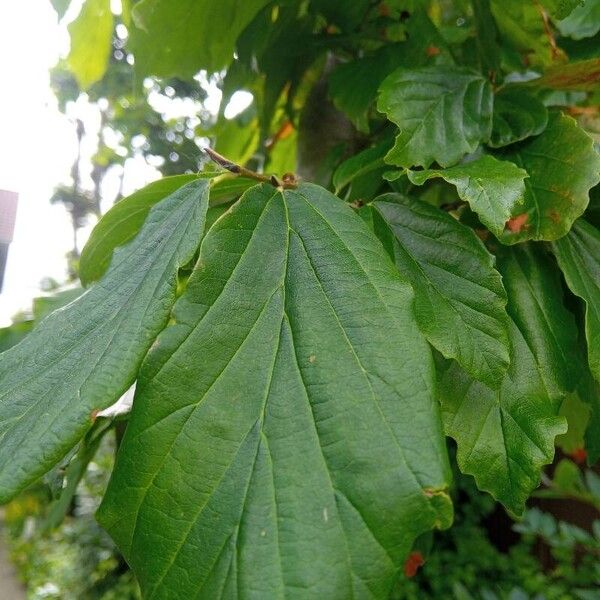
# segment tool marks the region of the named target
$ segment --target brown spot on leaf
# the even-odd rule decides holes
[[[410,578],[415,576],[418,570],[425,562],[422,554],[418,551],[411,552],[404,565],[404,572],[405,576]]]
[[[314,355],[310,355],[308,359],[311,364],[315,362],[316,358],[316,356]]]
[[[584,464],[587,458],[587,451],[583,448],[578,448],[569,454],[569,455],[573,460],[576,463],[580,465]]]
[[[90,419],[92,423],[94,423],[100,411],[99,409],[95,409],[91,412],[90,417]]]
[[[439,55],[441,51],[440,50],[437,46],[431,45],[427,47],[426,52],[427,56],[429,57],[433,57]]]
[[[560,223],[561,219],[561,218],[560,214],[556,211],[555,210],[551,210],[548,214],[549,218],[556,224]]]
[[[506,227],[510,232],[515,233],[520,233],[524,229],[528,228],[527,222],[529,218],[528,213],[523,213],[509,219],[506,223]]]

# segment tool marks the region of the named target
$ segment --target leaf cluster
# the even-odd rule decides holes
[[[209,172],[161,180],[117,204],[98,224],[81,258],[81,274],[88,291],[61,310],[51,314],[22,342],[0,355],[0,500],[7,500],[59,462],[93,425],[95,418],[136,381],[136,397],[112,478],[98,516],[137,575],[144,597],[386,598],[413,547],[424,533],[451,525],[450,472],[444,434],[456,440],[458,468],[518,516],[554,455],[555,438],[568,430],[562,404],[574,395],[589,406],[585,450],[591,464],[600,457],[600,236],[597,199],[600,165],[595,139],[600,72],[594,0],[566,2],[391,0],[384,2],[145,0],[122,5],[136,77],[188,79],[217,73],[223,99],[213,132],[226,169],[251,176],[247,181]],[[67,62],[82,87],[98,85],[107,74],[107,0],[88,0],[71,26],[72,48]],[[235,119],[225,119],[224,108],[240,89],[252,93],[254,103]],[[103,21],[81,45],[82,33],[96,18]]]

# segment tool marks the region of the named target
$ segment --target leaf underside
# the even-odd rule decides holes
[[[435,526],[446,526],[451,518],[445,448],[433,391],[433,368],[429,349],[417,329],[411,309],[412,293],[361,219],[344,203],[319,187],[303,183],[296,191],[280,192],[267,185],[251,188],[233,209],[213,226],[203,241],[198,266],[174,310],[174,322],[159,337],[141,371],[133,413],[99,517],[133,567],[146,598],[189,597],[203,598],[238,597],[238,589],[254,598],[385,598],[416,536]]]
[[[133,383],[142,359],[158,333],[164,328],[175,296],[177,269],[193,257],[202,232],[208,201],[208,181],[198,181],[185,186],[153,208],[140,234],[128,245],[116,251],[110,268],[105,277],[73,302],[46,317],[36,329],[20,343],[1,355],[0,360],[0,502],[7,500],[58,462],[92,425],[95,411],[108,407]]]

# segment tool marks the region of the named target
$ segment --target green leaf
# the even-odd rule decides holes
[[[403,52],[406,44],[398,43],[396,44],[383,46],[373,54],[361,57],[356,60],[339,65],[332,73],[329,79],[329,94],[335,106],[349,117],[358,130],[365,133],[369,133],[369,115],[370,109],[376,98],[379,87],[385,78],[400,65],[404,65]]]
[[[225,156],[230,160],[238,164],[245,164],[255,153],[259,144],[260,139],[260,130],[257,118],[254,116],[255,109],[252,105],[248,109],[236,117],[231,119],[220,119],[212,129],[205,133],[215,140],[214,148],[218,152]]]
[[[498,160],[491,156],[486,155],[476,160],[446,169],[434,169],[419,171],[408,171],[409,180],[416,185],[422,185],[429,179],[439,177],[456,186],[460,198],[468,202],[473,211],[477,213],[482,223],[488,227],[498,238],[504,230],[505,224],[517,206],[522,205],[525,192],[525,186],[524,182],[527,177],[527,172],[507,160]]]
[[[351,29],[360,23],[365,17],[366,11],[369,9],[370,0],[354,0],[350,3],[345,0],[312,0],[311,4],[317,10],[326,18],[328,22],[343,28]]]
[[[197,174],[166,177],[151,183],[115,204],[102,218],[94,228],[81,254],[79,266],[79,276],[83,285],[87,286],[101,278],[108,268],[115,248],[124,245],[137,235],[144,223],[152,206],[186,184],[199,178],[209,179],[219,174],[216,173]],[[217,212],[216,205],[228,201],[241,194],[256,182],[245,178],[225,176],[213,182],[210,194],[211,205],[207,219],[212,222],[212,213]]]
[[[546,31],[541,7],[538,3],[520,0],[491,0],[491,9],[502,37],[518,51],[524,55],[523,64],[546,67],[558,62],[563,62],[567,59],[563,51],[553,46],[551,42],[551,38]]]
[[[0,328],[0,353],[1,353],[15,345],[25,338],[30,333],[33,328],[34,322],[33,320],[27,320],[23,321],[19,321],[7,327]]]
[[[570,37],[576,40],[592,37],[600,31],[600,0],[585,0],[584,4],[578,7],[566,18],[556,24],[561,34],[566,37]]]
[[[37,324],[46,317],[50,313],[73,301],[81,295],[84,291],[81,287],[77,286],[55,292],[50,295],[41,296],[33,299],[33,316]]]
[[[594,465],[600,458],[600,382],[596,381],[588,369],[586,369],[578,388],[578,396],[590,407],[590,417],[585,434],[585,446],[588,456],[588,465]]]
[[[510,333],[512,348],[509,370],[499,390],[493,390],[471,378],[455,363],[443,374],[439,388],[446,433],[457,441],[457,462],[462,472],[473,475],[479,488],[490,493],[513,513],[520,515],[530,494],[538,485],[542,466],[553,461],[555,436],[566,431],[566,422],[557,415],[561,401],[549,399],[538,371],[538,365],[517,327],[511,323]]]
[[[419,166],[428,167],[434,162],[446,167],[456,163],[466,154],[475,151],[479,144],[488,140],[491,132],[493,96],[490,83],[479,74],[467,68],[442,66],[411,69],[399,68],[382,83],[378,103],[378,110],[386,114],[388,119],[400,128],[395,145],[386,157],[386,162],[405,167]]]
[[[115,248],[123,245],[135,237],[140,230],[153,206],[184,185],[198,178],[194,175],[180,175],[159,179],[118,202],[106,213],[94,228],[81,254],[79,269],[80,280],[85,287],[93,282],[99,280],[109,267]]]
[[[472,0],[474,27],[475,25],[475,40],[477,51],[477,58],[479,62],[482,73],[486,75],[492,76],[500,71],[501,64],[500,47],[498,43],[496,26],[490,8],[490,0]]]
[[[512,217],[522,221],[522,226],[515,228],[507,227],[500,239],[503,243],[512,244],[528,239],[539,240],[555,240],[565,235],[578,217],[582,215],[588,204],[589,190],[600,181],[600,157],[594,149],[593,141],[587,133],[576,124],[575,120],[560,113],[551,113],[546,130],[538,136],[522,143],[513,150],[502,153],[502,158],[512,161],[527,171],[529,178],[525,180],[526,191],[524,204],[512,210]]]
[[[578,344],[578,332],[574,317],[563,305],[563,292],[559,272],[549,256],[539,246],[527,245],[519,245],[502,252],[498,258],[498,267],[503,277],[504,285],[510,299],[508,311],[533,354],[537,363],[539,374],[550,397],[558,398],[574,390],[582,374]]]
[[[389,168],[384,161],[384,157],[392,145],[391,140],[386,139],[373,146],[368,148],[349,158],[342,162],[334,172],[332,181],[337,194],[348,185],[349,185],[355,180],[378,171],[382,173]]]
[[[566,433],[557,437],[555,441],[556,446],[562,450],[564,454],[570,454],[575,451],[584,447],[584,436],[589,422],[590,414],[590,408],[588,403],[582,401],[577,394],[569,394],[562,403],[559,414],[567,419],[568,429]]]
[[[110,0],[86,0],[79,15],[68,27],[71,43],[71,48],[67,59],[67,63],[82,89],[86,89],[101,79],[106,71],[112,46],[113,18],[110,8]]]
[[[68,8],[70,4],[70,0],[50,0],[52,5],[56,12],[59,20],[62,19]]]
[[[335,106],[349,117],[359,131],[369,133],[369,114],[376,98],[378,89],[387,76],[400,66],[409,67],[453,62],[443,39],[423,10],[417,10],[408,19],[407,26],[411,32],[407,41],[384,45],[374,52],[350,62],[340,64],[329,76],[329,94]],[[428,55],[427,50],[430,46],[438,49],[438,54]]]
[[[548,111],[542,102],[522,88],[508,87],[500,91],[495,97],[492,130],[489,146],[497,148],[508,145],[542,133],[546,127],[548,120]]]
[[[136,69],[141,74],[167,77],[176,76],[183,78],[192,78],[201,68],[213,73],[225,67],[233,60],[234,47],[238,36],[264,6],[268,5],[268,0],[183,0],[175,2],[168,0],[142,0],[134,5],[133,14],[135,26],[130,32],[132,48],[136,57]]]
[[[0,444],[0,503],[7,500],[58,462],[92,425],[95,411],[109,407],[133,383],[142,360],[157,334],[164,328],[175,296],[177,269],[194,255],[203,227],[208,198],[208,181],[200,180],[182,188],[152,209],[142,231],[131,244],[118,250],[105,277],[76,300],[45,318],[23,341],[0,356]]]
[[[412,311],[412,293],[366,225],[344,202],[318,186],[303,184],[295,191],[280,192],[265,184],[249,190],[228,214],[213,226],[202,243],[199,265],[174,309],[174,324],[164,331],[141,370],[135,405],[107,494],[98,515],[134,569],[145,597],[233,597],[237,586],[265,599],[289,597],[310,589],[310,597],[344,600],[351,597],[386,598],[415,537],[435,526],[446,526],[451,516],[446,457],[433,390],[433,365],[427,344],[418,331]]]
[[[540,0],[541,4],[543,5],[553,18],[559,20],[567,17],[578,7],[584,7],[584,0]]]
[[[595,378],[600,382],[600,232],[581,218],[574,225],[570,232],[552,245],[555,256],[571,291],[585,302],[586,308],[585,328],[587,341],[588,357],[590,368]]]
[[[410,281],[415,291],[415,312],[419,326],[431,344],[447,358],[455,358],[474,378],[485,382],[492,387],[500,385],[509,363],[508,316],[505,310],[506,296],[500,275],[494,268],[494,260],[474,232],[446,213],[423,202],[388,193],[372,204],[380,218],[375,218],[376,231],[393,258],[399,271]]]

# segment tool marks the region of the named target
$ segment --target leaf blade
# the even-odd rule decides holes
[[[183,0],[176,3],[163,0],[142,0],[133,8],[133,17],[136,27],[131,32],[132,47],[138,58],[136,68],[142,74],[168,77],[177,76],[185,79],[193,77],[200,69],[215,72],[229,65],[232,60],[236,40],[242,31],[268,2],[268,0],[223,0],[217,3],[207,0]],[[156,44],[155,39],[160,39],[162,43]]]
[[[568,285],[572,292],[583,300],[586,306],[585,328],[586,332],[589,366],[596,380],[600,381],[600,232],[581,218],[574,225],[571,231],[565,236],[552,244],[553,250]]]
[[[577,327],[573,314],[566,309],[563,300],[563,291],[559,273],[548,256],[539,247],[531,245],[520,245],[511,248],[498,256],[498,267],[503,277],[504,284],[510,299],[508,311],[533,354],[538,367],[538,372],[550,398],[559,398],[574,390],[582,374],[577,360],[579,356]]]
[[[160,179],[137,191],[117,203],[105,214],[94,228],[81,254],[79,269],[79,275],[82,283],[85,287],[101,278],[108,268],[115,248],[124,244],[134,238],[142,226],[152,206],[182,186],[196,179],[196,175],[180,175]]]
[[[507,221],[518,205],[522,204],[525,191],[525,186],[524,182],[527,177],[527,172],[510,161],[500,161],[488,155],[486,155],[476,160],[445,169],[433,169],[418,171],[408,171],[407,175],[413,184],[422,185],[430,178],[439,177],[456,186],[459,196],[470,204],[472,210],[477,213],[481,221],[499,238],[503,232]]]
[[[19,344],[3,353],[0,359],[0,377],[4,384],[0,396],[0,440],[2,447],[0,470],[0,500],[6,500],[47,470],[70,449],[92,424],[94,411],[109,406],[128,388],[136,377],[138,366],[154,338],[166,323],[170,307],[175,297],[177,268],[193,256],[205,218],[208,195],[208,181],[189,184],[152,209],[143,233],[130,246],[118,250],[113,264],[104,279],[70,304],[49,316]]]
[[[279,597],[299,585],[327,598],[345,598],[354,593],[383,599],[416,531],[447,522],[449,506],[443,490],[447,477],[442,439],[435,424],[435,407],[428,398],[432,365],[406,301],[411,294],[364,223],[341,201],[318,187],[303,183],[297,191],[278,192],[267,186],[254,187],[204,238],[198,269],[175,308],[176,323],[165,331],[143,369],[134,411],[115,474],[99,515],[132,564],[148,597],[167,590],[211,596],[236,585],[229,567],[233,563],[244,589],[257,589],[261,598]],[[417,450],[403,440],[401,421],[413,412],[412,403],[422,406],[425,414],[412,415],[431,438]],[[168,403],[160,401],[160,381],[176,381],[201,355],[203,359],[202,376],[186,377]],[[388,355],[395,356],[403,349],[405,366],[392,372],[391,358],[376,353],[384,335]],[[136,449],[149,443],[159,450],[141,457]],[[182,564],[194,565],[185,581],[177,574]],[[376,426],[381,440],[373,445],[365,437]],[[367,311],[350,310],[350,296]],[[344,258],[346,269],[341,271],[331,257]],[[406,339],[388,334],[401,327]],[[411,386],[412,402],[401,402]],[[376,459],[378,471],[365,474]],[[410,471],[419,461],[418,476]],[[414,352],[425,362],[412,360]],[[154,550],[149,555],[148,535]]]
[[[197,174],[168,176],[151,183],[115,204],[100,220],[94,228],[81,254],[79,265],[79,274],[81,282],[86,287],[103,276],[109,266],[115,249],[129,242],[138,234],[144,223],[151,208],[156,204],[186,184],[199,179],[211,179],[210,200],[206,223],[207,229],[223,210],[224,204],[236,198],[255,182],[247,178],[224,176],[219,178],[219,173],[204,172]]]
[[[429,167],[434,161],[445,167],[456,163],[465,155],[475,151],[479,144],[488,140],[491,132],[493,97],[490,83],[478,73],[467,68],[447,67],[424,67],[416,69],[398,68],[381,85],[377,108],[401,129],[395,145],[386,157],[386,162],[409,168],[415,166]]]
[[[109,0],[86,0],[79,15],[68,27],[71,40],[71,47],[67,60],[70,69],[74,74],[81,88],[85,90],[102,78],[107,69],[112,40],[113,20]]]
[[[506,244],[514,244],[528,239],[552,241],[564,236],[569,230],[576,219],[582,215],[588,205],[590,189],[600,181],[600,156],[594,148],[593,141],[576,123],[573,119],[560,113],[552,113],[543,133],[519,145],[516,149],[503,153],[502,157],[513,162],[526,170],[529,175],[525,182],[526,190],[523,206],[512,211],[512,218],[524,219],[524,226],[513,230],[507,227],[499,239]]]
[[[440,396],[446,433],[458,442],[457,461],[462,472],[474,476],[479,488],[488,492],[515,514],[521,514],[531,492],[539,483],[541,466],[551,462],[554,455],[554,437],[566,432],[566,421],[557,415],[561,402],[548,398],[538,374],[535,361],[517,327],[511,322],[512,360],[506,377],[500,389],[495,391],[469,377],[458,365],[454,364],[445,372],[440,381]]]
[[[541,101],[521,88],[509,87],[501,91],[495,96],[492,132],[489,146],[496,148],[506,146],[543,132],[548,122],[548,111]]]
[[[372,204],[385,225],[376,229],[386,247],[391,245],[391,253],[399,270],[411,283],[415,292],[415,312],[420,328],[431,344],[447,358],[454,358],[475,378],[483,381],[492,387],[498,387],[509,365],[508,316],[506,312],[506,296],[500,275],[494,268],[494,261],[474,232],[443,212],[422,202],[395,197],[396,202],[385,201],[393,195],[383,195]]]

